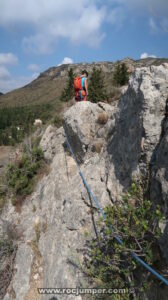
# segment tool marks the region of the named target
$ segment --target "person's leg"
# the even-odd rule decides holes
[[[86,101],[87,101],[87,98],[86,93],[83,89],[82,93],[82,97],[83,99],[81,100]]]

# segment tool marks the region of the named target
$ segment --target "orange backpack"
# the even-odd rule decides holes
[[[81,77],[78,76],[74,78],[74,87],[75,91],[79,91],[82,90]]]

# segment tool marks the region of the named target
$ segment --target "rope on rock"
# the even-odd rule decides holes
[[[71,145],[65,132],[66,138],[66,142],[69,149],[74,159],[78,169],[79,174],[87,191],[90,195],[94,202],[97,208],[102,215],[105,221],[107,219],[106,215],[104,211],[101,207],[98,201],[92,192],[85,179],[81,171],[80,167],[78,163]],[[135,260],[145,267],[147,270],[164,283],[168,286],[168,280],[167,280],[161,275],[151,267],[144,261],[133,252],[130,252],[130,253],[134,260]],[[123,243],[119,236],[115,236],[116,241],[120,244],[122,245]],[[113,232],[114,230],[115,229],[111,226],[110,226]]]

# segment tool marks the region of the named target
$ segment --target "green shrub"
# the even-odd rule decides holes
[[[88,98],[90,101],[95,103],[99,101],[103,101],[107,100],[108,97],[107,97],[105,85],[105,81],[103,71],[102,73],[101,69],[97,69],[94,67],[89,81],[88,90],[89,95]]]
[[[6,254],[9,255],[13,252],[13,242],[11,240],[5,239],[0,239],[0,254],[3,248],[3,251],[5,249],[6,250]]]
[[[61,97],[61,101],[66,102],[70,100],[74,95],[74,80],[75,74],[74,76],[73,70],[71,67],[68,73],[68,80],[66,86],[63,91]]]
[[[135,253],[140,257],[145,260],[148,264],[158,268],[158,264],[155,263],[158,259],[158,255],[157,250],[159,253],[158,239],[161,233],[160,229],[158,225],[160,219],[163,218],[160,207],[153,207],[151,202],[147,200],[142,200],[141,195],[140,184],[133,183],[131,189],[123,196],[123,200],[121,204],[106,207],[105,212],[107,217],[105,223],[102,217],[98,222],[98,225],[100,229],[100,234],[98,239],[90,240],[88,253],[85,258],[85,269],[87,273],[97,287],[112,288],[119,288],[135,286],[143,290],[150,286],[152,279],[142,267],[135,262],[130,254],[131,251]],[[119,236],[123,243],[121,246],[115,238],[115,236]],[[147,281],[147,286],[142,284]]]
[[[61,127],[63,123],[63,118],[61,116],[57,115],[53,118],[52,123],[57,127]]]
[[[1,213],[3,208],[6,202],[7,188],[7,186],[5,180],[5,176],[1,176],[0,179],[0,215]]]
[[[27,133],[28,135],[33,129],[33,125],[34,121],[36,118],[41,119],[43,123],[46,123],[53,115],[53,113],[54,109],[53,104],[46,103],[48,104],[30,106],[18,107],[11,107],[1,108],[0,111],[0,145],[13,145],[16,143],[22,142],[22,141]]]
[[[118,63],[115,69],[114,76],[113,75],[113,80],[116,85],[122,86],[126,84],[128,84],[129,76],[128,70],[125,64],[126,63],[122,63],[120,64]]]
[[[41,140],[41,136],[34,136],[36,137],[32,137],[32,146],[35,147],[39,147],[39,146]]]
[[[44,157],[44,155],[42,149],[38,147],[34,147],[32,151],[33,160],[36,162],[37,161],[41,161]]]
[[[19,196],[25,196],[31,194],[33,190],[35,182],[35,177],[43,163],[44,157],[42,150],[38,147],[33,147],[31,155],[25,154],[22,157],[20,161],[16,164],[12,164],[8,166],[8,169],[6,177],[7,179],[8,185],[12,192],[14,197],[13,198],[13,204],[16,204],[16,197]]]

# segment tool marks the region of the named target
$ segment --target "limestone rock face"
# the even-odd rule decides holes
[[[115,130],[108,143],[106,159],[107,163],[108,185],[113,197],[116,198],[121,192],[129,186],[133,176],[137,177],[141,175],[145,180],[148,175],[149,166],[152,162],[157,145],[159,142],[162,130],[162,122],[164,118],[166,100],[168,93],[168,71],[167,66],[161,66],[157,67],[153,66],[149,68],[141,68],[137,69],[131,78],[129,84],[127,91],[124,92],[118,104],[118,108],[116,118]],[[142,138],[144,138],[144,151],[141,151]],[[117,184],[113,183],[117,180]]]
[[[98,105],[94,103],[88,102],[79,102],[67,111],[64,116],[64,121],[63,126],[67,137],[72,146],[77,157],[78,161],[83,162],[85,159],[85,155],[89,147],[89,150],[93,142],[97,136],[98,132],[101,128],[100,124],[98,124],[99,120],[99,115],[103,113],[105,114],[107,113],[109,117],[114,109],[114,108],[107,104],[99,102]],[[105,131],[104,134],[105,136]]]
[[[163,122],[163,126],[162,135],[159,142],[158,143],[151,167],[151,181],[150,190],[151,200],[156,204],[157,204],[161,205],[162,209],[164,212],[165,217],[165,221],[161,225],[162,230],[164,233],[161,240],[161,244],[165,257],[168,262],[168,225],[167,221],[168,217],[168,121],[166,116]]]
[[[80,270],[86,238],[84,233],[88,231],[90,236],[95,236],[93,220],[97,220],[100,214],[96,208],[94,202],[90,200],[79,174],[74,160],[66,144],[67,137],[90,188],[102,207],[110,204],[117,205],[117,201],[121,196],[122,192],[128,188],[133,176],[141,176],[144,183],[149,179],[151,183],[151,200],[161,204],[167,218],[168,197],[168,125],[165,115],[165,106],[168,93],[168,69],[166,64],[156,67],[140,68],[136,70],[130,80],[128,88],[124,89],[120,101],[112,105],[101,103],[95,104],[88,102],[77,103],[64,114],[63,128],[57,129],[49,125],[44,134],[40,144],[44,152],[45,157],[50,163],[50,173],[39,181],[33,194],[24,201],[20,213],[9,203],[4,209],[0,223],[3,227],[6,221],[17,230],[23,233],[18,243],[18,248],[16,259],[15,272],[10,286],[4,300],[13,300],[12,291],[14,291],[16,300],[50,300],[53,295],[40,295],[36,292],[38,287],[49,288],[57,288],[74,287],[82,285],[85,280]],[[56,295],[56,299],[82,300],[82,296],[66,295]],[[167,232],[165,228],[162,242],[166,247],[162,247],[165,255],[168,260],[168,254],[166,242]],[[90,214],[94,206],[94,215]],[[144,148],[141,141],[144,140]]]
[[[49,125],[51,126],[48,126],[42,137],[41,142],[40,140],[40,145],[44,153],[44,156],[47,161],[51,162],[54,157],[58,151],[58,147],[59,149],[61,142],[62,144],[62,138],[64,135],[63,128],[61,128],[58,130],[53,126]]]
[[[11,284],[16,294],[16,299],[20,300],[25,299],[29,299],[30,292],[37,290],[37,287],[75,287],[80,285],[83,279],[81,274],[80,267],[83,257],[82,250],[86,243],[85,231],[89,232],[90,236],[95,235],[92,220],[91,207],[95,207],[94,219],[97,219],[100,214],[97,210],[94,203],[90,202],[89,197],[80,177],[74,160],[67,150],[65,135],[63,128],[56,129],[50,125],[46,130],[43,136],[40,144],[44,152],[45,158],[51,162],[49,175],[44,177],[37,185],[36,189],[30,198],[25,200],[23,204],[21,213],[16,212],[10,203],[4,210],[3,215],[3,220],[10,220],[10,224],[17,224],[16,228],[22,229],[23,235],[23,239],[19,246],[16,259],[16,271]],[[115,108],[108,105],[102,104],[102,108],[95,104],[87,103],[82,103],[83,105],[77,105],[69,110],[65,115],[64,121],[66,125],[66,133],[71,142],[76,156],[84,145],[88,145],[84,162],[81,166],[81,170],[86,178],[89,185],[103,207],[111,203],[110,197],[106,188],[105,175],[105,162],[103,157],[97,152],[92,150],[91,145],[93,140],[100,143],[100,138],[96,136],[96,130],[102,128],[108,124],[97,124],[96,121],[99,113],[105,112],[105,108],[110,113]],[[37,298],[30,299],[49,299],[52,297],[48,295],[38,296],[35,294]],[[37,228],[41,235],[37,246],[36,242]],[[22,266],[24,266],[24,280],[18,280],[22,273]],[[83,299],[80,296],[76,296],[70,295],[68,299]],[[67,294],[64,296],[57,296],[58,299],[67,299]],[[81,148],[76,146],[75,134]],[[39,268],[43,268],[43,274],[37,273]],[[5,300],[10,299],[10,294],[6,293]],[[38,285],[34,278],[39,278]],[[37,249],[33,248],[35,243]]]

